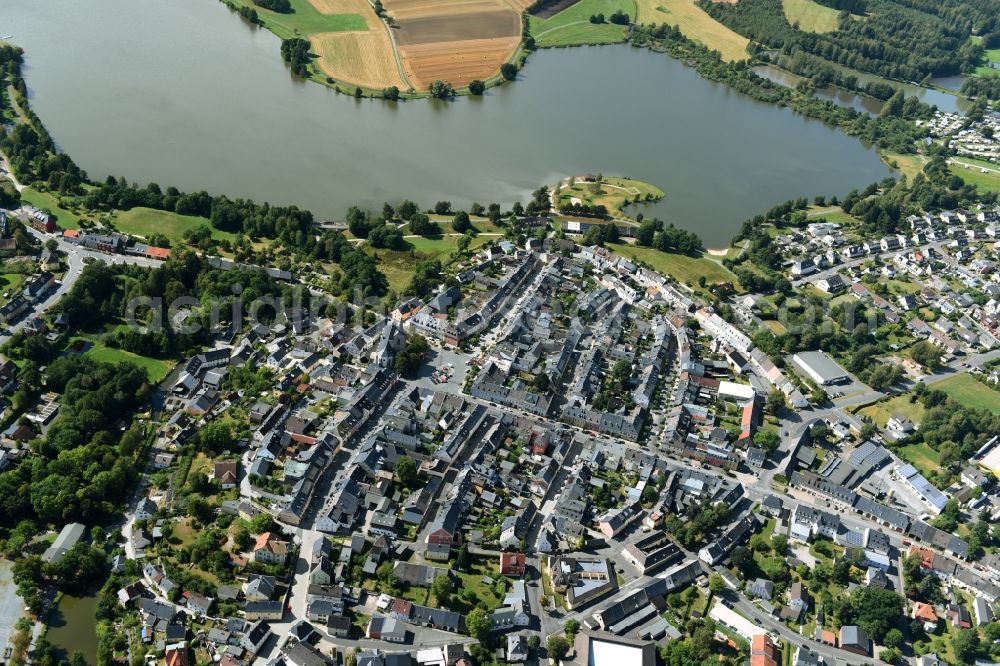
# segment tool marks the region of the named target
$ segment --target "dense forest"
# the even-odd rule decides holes
[[[286,314],[296,307],[315,316],[338,316],[337,303],[328,302],[326,311],[322,310],[323,303],[299,285],[278,281],[262,271],[240,268],[225,270],[211,266],[198,254],[185,250],[153,269],[133,265],[95,263],[87,266],[71,290],[52,310],[67,314],[71,333],[97,332],[130,316],[148,331],[120,329],[108,335],[107,343],[138,354],[156,357],[173,357],[194,352],[211,342],[211,336],[233,324],[234,308],[238,308],[239,323],[245,323],[251,315],[267,324],[274,319],[279,308]],[[184,298],[191,304],[182,327],[166,316],[168,306]],[[133,307],[137,303],[162,303],[162,317],[147,306]],[[256,301],[267,303],[267,307],[255,311],[251,309]],[[20,338],[15,335],[10,346],[16,346]],[[32,337],[23,341],[31,345]],[[45,362],[42,354],[37,360]]]
[[[853,69],[893,79],[919,82],[930,76],[946,76],[972,71],[981,61],[983,47],[969,41],[973,31],[989,32],[995,29],[1000,16],[1000,0],[979,0],[939,2],[925,2],[921,0],[870,0],[867,4],[868,15],[861,19],[852,18],[847,11],[841,12],[838,30],[828,33],[813,33],[800,30],[789,23],[784,13],[781,0],[742,0],[737,3],[722,3],[700,0],[699,5],[715,19],[755,42],[788,55],[796,49]]]
[[[962,94],[969,97],[978,98],[985,98],[989,100],[995,100],[1000,99],[1000,69],[995,76],[969,76],[963,83],[961,89]]]
[[[675,227],[672,223],[666,224],[656,218],[642,221],[635,235],[637,245],[656,248],[661,251],[678,253],[690,256],[699,256],[703,251],[703,244],[700,238],[695,233]]]
[[[268,10],[280,13],[290,13],[293,11],[289,0],[253,0],[254,4]]]
[[[136,477],[136,457],[144,441],[141,431],[130,430],[121,435],[121,425],[136,408],[148,402],[150,391],[144,371],[130,364],[111,365],[80,356],[57,357],[41,374],[38,364],[30,360],[20,374],[23,391],[39,392],[44,377],[44,389],[62,393],[59,414],[43,438],[30,442],[34,455],[26,462],[0,474],[0,525],[10,528],[23,519],[61,525],[75,520],[91,524],[108,520],[119,514],[127,490]]]
[[[845,11],[862,17],[867,11],[867,4],[866,0],[817,0],[819,4],[841,11]]]

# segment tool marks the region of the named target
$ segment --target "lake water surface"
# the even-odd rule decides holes
[[[77,651],[81,652],[89,664],[96,664],[98,642],[96,632],[96,618],[97,600],[96,593],[85,597],[64,595],[57,607],[50,612],[48,619],[49,629],[45,635],[55,648],[68,656]]]
[[[963,113],[973,104],[969,99],[937,89],[921,87],[913,84],[887,80],[871,75],[859,72],[852,72],[863,85],[870,82],[886,83],[902,90],[907,97],[913,96],[930,105],[934,105],[942,111],[952,113]],[[873,97],[834,86],[814,89],[814,93],[817,97],[860,112],[876,115],[882,110],[883,102]],[[794,88],[803,78],[773,65],[760,65],[753,68],[758,75],[784,86]],[[965,77],[961,76],[952,76],[932,80],[935,84],[949,90],[959,90]]]
[[[60,145],[95,179],[114,173],[140,183],[150,182],[308,207],[324,218],[339,219],[350,204],[381,206],[381,202],[411,198],[426,206],[443,199],[465,207],[470,201],[511,203],[541,185],[569,175],[591,172],[632,176],[661,186],[668,196],[650,212],[699,233],[708,246],[724,246],[743,220],[789,197],[842,194],[889,175],[875,151],[825,125],[750,99],[704,79],[668,56],[625,46],[557,50],[534,53],[518,82],[490,92],[484,99],[462,98],[450,103],[417,101],[396,104],[349,98],[312,83],[293,80],[279,57],[277,37],[244,23],[217,0],[1,0],[0,30],[26,49],[26,76],[33,106]]]
[[[10,561],[0,558],[0,654],[13,636],[15,624],[22,613],[23,604],[16,592],[16,587],[13,582],[12,575],[12,565]]]

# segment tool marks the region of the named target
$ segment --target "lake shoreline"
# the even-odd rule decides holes
[[[568,173],[625,173],[646,182],[666,184],[666,199],[643,207],[643,213],[698,233],[706,247],[725,247],[748,217],[779,202],[802,196],[839,195],[891,175],[873,148],[835,128],[782,107],[755,100],[709,80],[679,60],[654,50],[617,46],[537,51],[514,85],[490,89],[485,96],[414,103],[406,107],[374,100],[353,100],[290,75],[282,59],[274,57],[279,38],[235,19],[223,3],[193,0],[159,3],[149,0],[107,0],[109,12],[99,15],[51,0],[10,0],[10,29],[26,54],[25,76],[33,108],[60,147],[95,179],[123,175],[132,181],[306,208],[321,220],[340,220],[352,204],[379,211],[383,203],[411,199],[425,206],[448,200],[454,209],[466,209],[473,203],[526,201],[537,187]],[[103,22],[120,23],[126,38],[100,43],[85,39]],[[638,93],[630,82],[609,74],[627,70],[650,83]],[[591,94],[594,76],[606,80],[600,96]],[[67,47],[79,53],[73,60],[61,57]],[[573,133],[566,132],[568,117],[574,117]]]
[[[15,626],[18,619],[24,616],[23,607],[23,602],[17,593],[16,587],[13,581],[12,572],[13,562],[0,556],[0,652],[10,643],[15,632]]]

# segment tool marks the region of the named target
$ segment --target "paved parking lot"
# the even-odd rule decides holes
[[[418,376],[412,383],[421,388],[427,388],[452,393],[460,393],[469,369],[471,357],[466,353],[432,342],[429,356]],[[446,381],[439,383],[434,380],[433,373],[442,371],[449,376]]]

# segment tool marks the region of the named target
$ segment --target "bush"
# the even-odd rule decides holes
[[[268,10],[280,13],[290,13],[293,11],[289,0],[253,0],[256,5]]]
[[[438,80],[432,83],[428,89],[431,96],[440,99],[449,99],[455,96],[455,92],[453,86],[449,83]]]

